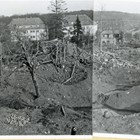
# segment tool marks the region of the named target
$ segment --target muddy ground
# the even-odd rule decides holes
[[[126,134],[139,134],[140,130],[140,77],[140,69],[130,68],[129,69],[126,65],[125,67],[115,67],[111,69],[109,69],[109,72],[105,71],[99,75],[98,74],[96,70],[93,70],[93,118],[93,132],[107,133]],[[129,48],[125,49],[119,50],[121,55],[120,56],[122,59],[139,65],[139,54],[140,54],[138,49],[132,49]]]
[[[1,84],[0,91],[0,131],[0,135],[71,135],[71,127],[76,127],[77,131],[76,132],[77,135],[92,135],[92,119],[91,115],[92,113],[91,109],[92,103],[92,98],[91,92],[92,88],[91,75],[91,68],[87,69],[89,75],[85,79],[73,84],[64,85],[60,83],[50,80],[52,76],[54,76],[55,68],[50,65],[45,68],[39,68],[36,73],[38,76],[38,83],[41,95],[38,99],[34,100],[32,94],[35,93],[34,89],[29,73],[26,71],[19,71],[12,74],[8,79],[8,83]],[[5,69],[5,75],[10,72]],[[22,104],[19,103],[22,102]]]

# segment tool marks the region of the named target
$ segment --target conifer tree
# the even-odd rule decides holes
[[[73,25],[74,30],[73,33],[74,35],[72,39],[72,42],[76,43],[78,46],[81,40],[80,35],[82,35],[83,34],[82,29],[81,20],[80,22],[78,15],[75,22]]]
[[[64,14],[67,12],[66,3],[64,0],[52,0],[50,4],[49,10],[53,13],[52,16],[51,31],[53,35],[53,38],[62,38],[63,36],[63,26]]]

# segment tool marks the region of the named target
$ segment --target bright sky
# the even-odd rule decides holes
[[[96,11],[100,11],[102,6],[103,8],[103,10],[108,11],[119,11],[133,13],[139,13],[140,15],[140,0],[94,0],[94,10]]]
[[[35,13],[48,13],[49,11],[48,12],[48,7],[50,4],[50,0],[0,0],[0,15],[6,15],[10,16],[14,14],[18,14]],[[67,7],[69,11],[82,10],[89,10],[93,9],[93,0],[65,0],[67,4]]]

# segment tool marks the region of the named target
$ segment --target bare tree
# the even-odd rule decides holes
[[[56,40],[49,41],[45,41],[45,44],[44,49],[39,42],[37,43],[36,43],[32,41],[24,34],[26,32],[22,29],[20,29],[17,27],[14,33],[13,33],[15,37],[13,37],[15,42],[9,44],[11,47],[11,44],[15,44],[13,48],[13,49],[9,47],[10,52],[12,59],[11,63],[9,63],[14,65],[14,68],[5,78],[6,81],[10,75],[21,68],[25,67],[28,71],[30,74],[33,84],[35,90],[35,94],[33,95],[34,99],[37,99],[41,94],[40,95],[40,90],[38,82],[38,78],[42,78],[41,76],[37,74],[37,69],[41,66],[45,66],[45,68],[48,64],[52,64],[55,68],[58,74],[59,73],[63,73],[63,75],[65,74],[63,70],[68,66],[69,67],[71,67],[73,64],[73,67],[70,73],[71,73],[69,78],[68,76],[68,79],[64,79],[63,83],[61,84],[65,84],[70,81],[73,77],[79,59],[77,54],[75,54],[74,58],[74,62],[71,62],[69,56],[67,56],[67,52],[65,49],[67,44],[66,44],[60,40],[56,39]]]
[[[14,42],[9,43],[12,44],[14,44],[14,49],[10,48],[9,50],[11,54],[12,60],[11,65],[12,63],[15,67],[5,78],[6,81],[10,75],[19,69],[23,67],[26,67],[31,76],[32,81],[34,86],[35,92],[35,94],[33,95],[35,99],[39,97],[40,95],[40,91],[38,83],[38,76],[36,72],[37,68],[40,66],[45,66],[49,64],[52,64],[59,73],[59,69],[61,69],[63,64],[64,58],[65,58],[64,51],[65,44],[64,44],[59,40],[46,41],[48,44],[46,45],[45,46],[47,50],[46,52],[44,47],[43,49],[40,44],[40,42],[34,42],[30,40],[26,35],[25,37],[25,31],[24,29],[20,29],[17,27],[16,26],[14,33],[13,31],[13,36],[12,38]],[[52,44],[49,47],[49,43]],[[42,57],[39,56],[44,56]],[[41,78],[40,76],[39,78]]]
[[[39,97],[40,96],[40,92],[38,84],[37,76],[36,75],[36,71],[37,67],[41,64],[40,61],[39,59],[38,61],[38,56],[40,52],[39,47],[39,42],[33,42],[26,36],[25,36],[24,32],[25,32],[22,28],[22,30],[17,27],[16,27],[14,32],[12,38],[14,42],[9,43],[12,44],[14,44],[14,48],[9,48],[10,54],[12,54],[11,57],[12,60],[11,65],[12,63],[15,67],[14,70],[5,77],[5,79],[6,81],[8,77],[17,70],[23,67],[26,67],[29,72],[31,76],[32,81],[34,86],[35,91],[35,95],[33,95],[35,99]]]

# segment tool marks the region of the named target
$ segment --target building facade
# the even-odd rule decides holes
[[[121,43],[123,39],[123,35],[121,31],[117,30],[115,31],[109,30],[105,30],[101,32],[101,44],[104,45],[115,45]]]
[[[101,34],[101,43],[104,45],[112,44],[116,44],[115,37],[114,39],[113,32],[110,30],[106,30],[108,31],[103,31]]]
[[[48,30],[44,23],[43,22],[40,18],[15,18],[14,20],[13,18],[9,25],[9,27],[11,31],[11,40],[13,41],[17,41],[17,36],[24,37],[26,37],[32,41],[36,41],[48,39]]]
[[[80,20],[83,32],[86,36],[86,34],[92,35],[95,35],[97,30],[97,23],[93,22],[87,15],[78,15],[79,20]],[[76,21],[77,15],[67,15],[65,18],[65,28],[70,32],[66,32],[70,34],[71,34],[74,29],[74,27],[73,26]]]

